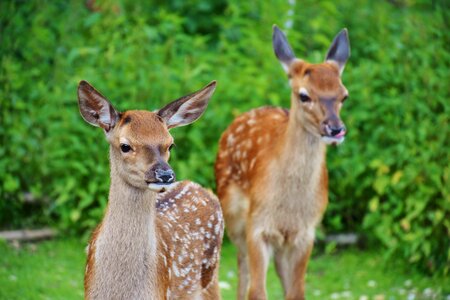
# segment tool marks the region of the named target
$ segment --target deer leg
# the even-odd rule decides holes
[[[267,295],[265,287],[266,283],[266,276],[270,255],[269,250],[269,246],[263,239],[261,235],[257,235],[247,234],[248,259],[250,278],[248,293],[248,300],[267,300]]]
[[[288,263],[291,267],[290,269],[289,275],[286,281],[287,285],[285,289],[285,295],[286,300],[305,300],[305,277],[307,266],[313,246],[313,241],[309,241],[308,244],[297,247],[292,250],[287,257]]]
[[[238,285],[238,299],[241,300],[245,300],[246,295],[248,287],[249,277],[248,259],[247,254],[245,250],[239,250],[238,257],[239,282]]]
[[[218,278],[217,270],[216,268],[216,273],[213,280],[207,288],[203,293],[203,298],[201,299],[208,300],[219,300],[222,298],[221,297]]]
[[[285,251],[282,249],[275,252],[274,257],[275,268],[278,275],[282,284],[285,295],[287,291],[288,285],[289,272],[290,272],[285,252]]]

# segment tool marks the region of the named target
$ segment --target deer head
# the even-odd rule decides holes
[[[324,62],[317,64],[311,64],[296,57],[285,36],[277,26],[273,26],[273,46],[275,53],[283,68],[287,72],[292,92],[291,111],[295,114],[295,118],[299,121],[300,126],[304,126],[305,130],[316,136],[320,137],[326,144],[339,144],[343,142],[346,133],[346,129],[339,115],[342,105],[348,96],[348,92],[341,80],[341,75],[344,69],[346,62],[350,55],[350,49],[347,29],[343,29],[334,39],[328,51]]]
[[[108,100],[86,81],[81,81],[78,88],[78,96],[80,112],[85,121],[94,126],[102,128],[110,145],[110,154],[112,177],[116,175],[130,186],[139,189],[150,189],[156,192],[162,192],[175,181],[175,174],[169,164],[170,150],[174,144],[173,137],[169,134],[169,129],[189,124],[197,120],[206,109],[208,102],[216,87],[216,81],[212,82],[200,90],[172,102],[155,112],[140,110],[132,110],[121,113],[114,108]]]

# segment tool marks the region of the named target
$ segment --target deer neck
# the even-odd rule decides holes
[[[156,193],[149,190],[141,190],[133,187],[119,178],[112,176],[106,217],[108,222],[112,222],[118,232],[126,233],[128,232],[136,234],[142,232],[137,229],[147,232],[154,228],[156,211]]]
[[[97,280],[94,286],[101,295],[107,295],[113,298],[154,298],[157,288],[149,286],[149,283],[157,283],[158,276],[156,251],[158,238],[155,226],[156,218],[156,193],[149,190],[141,190],[133,187],[119,177],[116,164],[111,160],[111,180],[108,207],[100,228],[100,233],[95,244],[95,272]]]
[[[304,123],[297,114],[298,107],[294,106],[298,103],[292,103],[288,123],[280,144],[283,145],[279,156],[281,160],[280,167],[284,170],[283,173],[294,179],[298,185],[300,183],[309,184],[319,179],[321,169],[325,159],[326,148],[320,137],[307,130]],[[298,101],[298,100],[294,98],[291,102]]]
[[[148,189],[144,190],[136,188],[132,186],[119,176],[118,167],[111,159],[111,183],[110,187],[108,207],[105,221],[110,222],[115,226],[118,233],[128,234],[132,234],[136,235],[145,233],[146,235],[154,233],[156,210],[156,193]]]

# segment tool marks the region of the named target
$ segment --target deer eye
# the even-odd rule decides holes
[[[307,102],[311,101],[311,98],[307,95],[303,93],[300,93],[299,98],[300,96],[300,101],[304,103]]]
[[[120,144],[121,151],[124,153],[126,153],[132,150],[131,146],[127,144]]]

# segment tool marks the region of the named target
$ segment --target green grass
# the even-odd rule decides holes
[[[399,262],[395,265],[383,265],[382,253],[374,251],[364,251],[353,249],[348,249],[335,254],[315,255],[310,262],[306,281],[307,287],[307,299],[348,299],[367,300],[371,299],[378,300],[411,299],[450,299],[450,278],[433,278],[427,277],[409,268],[409,266]],[[223,299],[234,299],[237,284],[236,255],[236,249],[232,245],[228,245],[223,248],[220,275],[220,281],[230,284],[230,289],[222,289]],[[282,291],[272,263],[270,267],[267,282],[267,289],[270,299],[282,299]]]
[[[307,293],[308,299],[355,299],[359,300],[430,299],[450,299],[450,278],[430,278],[410,269],[406,264],[398,262],[394,265],[382,265],[382,253],[371,251],[365,252],[353,249],[349,249],[335,254],[319,255],[314,256],[309,265],[307,280]],[[84,244],[74,239],[61,239],[32,245],[28,244],[18,248],[0,242],[0,299],[81,299],[83,295],[83,275],[85,259]],[[222,252],[220,275],[223,299],[235,299],[237,281],[236,250],[232,244],[225,243]],[[282,299],[282,291],[272,265],[269,270],[267,287],[270,299]]]
[[[73,239],[42,242],[38,244],[28,244],[18,249],[4,243],[0,243],[0,299],[16,300],[31,299],[82,299],[83,295],[83,278],[85,258],[85,253],[83,244]]]

